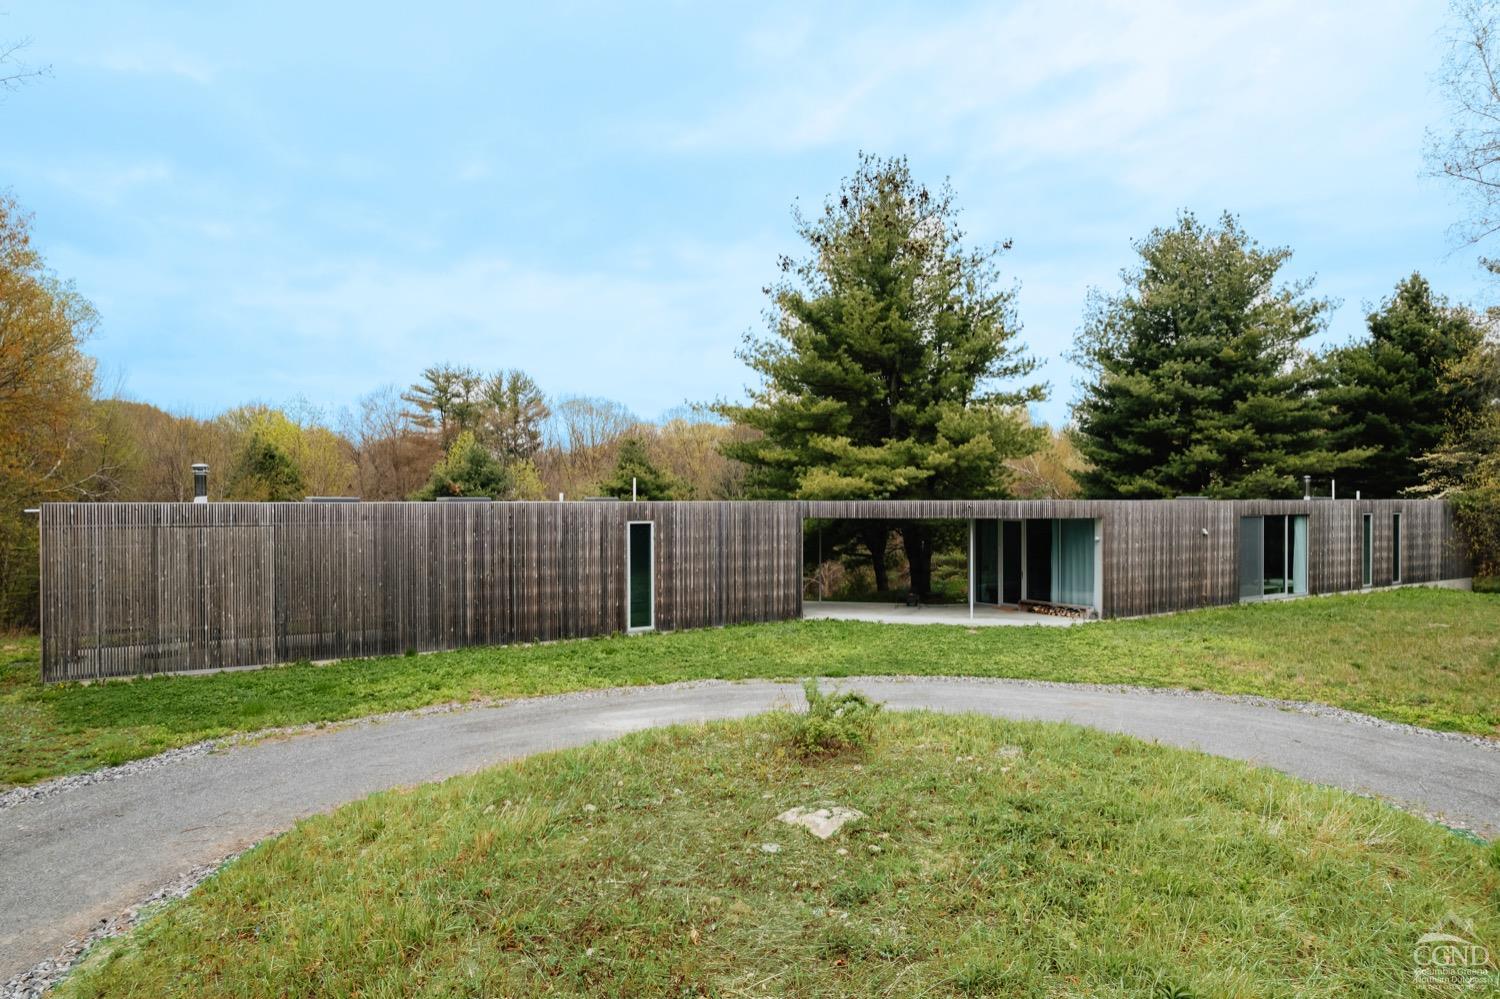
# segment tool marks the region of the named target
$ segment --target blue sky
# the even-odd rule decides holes
[[[26,61],[52,65],[52,76],[0,102],[0,183],[35,213],[35,235],[52,266],[99,306],[103,325],[91,349],[128,396],[203,415],[242,401],[305,398],[334,410],[384,383],[404,384],[435,360],[527,369],[549,393],[606,395],[650,418],[687,401],[740,395],[748,373],[732,355],[744,331],[758,328],[777,253],[798,251],[788,208],[797,199],[813,207],[854,167],[857,151],[907,155],[920,179],[951,179],[975,242],[1015,241],[1003,270],[1016,281],[1023,332],[1053,388],[1041,418],[1064,420],[1078,373],[1064,359],[1091,286],[1114,290],[1135,240],[1185,207],[1208,217],[1230,209],[1261,242],[1294,248],[1289,273],[1341,302],[1325,340],[1359,335],[1365,309],[1415,268],[1452,298],[1481,302],[1490,292],[1470,248],[1456,249],[1446,230],[1459,211],[1452,190],[1421,175],[1424,131],[1443,122],[1433,78],[1444,46],[1442,2],[1028,3],[981,5],[786,4],[636,5],[527,4],[101,3],[14,0],[0,23],[0,38],[31,37]]]

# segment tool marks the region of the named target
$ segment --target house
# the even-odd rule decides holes
[[[1154,501],[883,500],[879,501],[46,504],[41,511],[42,676],[52,681],[232,667],[796,618],[803,614],[804,523],[815,519],[960,520],[970,526],[970,600],[975,604],[1056,606],[1099,617],[1120,617],[1401,584],[1465,584],[1470,572],[1448,503],[1438,500],[1175,500]]]

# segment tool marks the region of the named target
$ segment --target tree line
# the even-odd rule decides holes
[[[436,363],[406,385],[381,388],[335,415],[311,405],[245,404],[208,418],[173,413],[103,391],[85,347],[100,318],[73,286],[50,271],[31,241],[30,219],[11,197],[0,195],[0,628],[36,623],[37,526],[23,510],[49,500],[188,500],[193,461],[209,462],[216,499],[299,500],[310,495],[353,495],[375,500],[478,496],[504,500],[637,494],[641,499],[834,498],[1296,497],[1306,476],[1370,497],[1443,496],[1453,501],[1479,573],[1500,576],[1500,352],[1495,313],[1448,300],[1417,272],[1401,277],[1367,316],[1365,336],[1320,351],[1311,347],[1333,308],[1307,280],[1287,277],[1290,249],[1259,244],[1232,213],[1206,223],[1188,211],[1139,239],[1117,289],[1090,293],[1071,353],[1084,373],[1065,428],[1033,424],[1026,408],[1050,393],[1022,339],[1016,287],[999,266],[1011,243],[975,245],[962,229],[954,190],[920,183],[904,159],[861,155],[855,170],[815,214],[793,213],[802,251],[779,258],[763,332],[747,334],[739,354],[756,380],[743,401],[719,400],[648,423],[614,401],[583,396],[550,397],[525,372]],[[1500,90],[1493,6],[1464,1],[1444,84],[1454,103],[1453,130],[1432,140],[1432,170],[1473,192],[1468,237],[1488,239],[1500,214]],[[914,590],[927,593],[944,528],[924,522],[833,524],[826,540],[834,554],[868,560],[880,589],[887,588],[886,560],[896,538]]]

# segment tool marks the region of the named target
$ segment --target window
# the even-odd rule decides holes
[[[1242,517],[1240,521],[1239,554],[1239,589],[1241,601],[1254,599],[1307,594],[1308,518],[1303,515],[1274,515],[1261,517]]]
[[[1095,525],[1092,519],[1069,518],[1052,520],[1052,541],[1051,576],[1054,602],[1071,606],[1092,607],[1094,598]]]
[[[1401,555],[1401,516],[1398,512],[1392,516],[1392,550],[1391,579],[1392,583],[1400,583],[1402,576]]]
[[[1365,513],[1362,518],[1363,529],[1362,533],[1361,566],[1361,585],[1367,588],[1373,586],[1373,516]]]
[[[654,575],[653,524],[649,522],[630,522],[628,526],[626,559],[628,572],[627,630],[644,630],[654,627]]]

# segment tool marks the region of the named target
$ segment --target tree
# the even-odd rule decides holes
[[[1472,405],[1463,421],[1452,423],[1442,443],[1421,459],[1425,480],[1414,492],[1446,497],[1454,504],[1456,520],[1468,545],[1477,577],[1500,578],[1500,341],[1492,338],[1480,343],[1467,356],[1451,366],[1446,380],[1451,394]]]
[[[1475,413],[1456,399],[1447,375],[1450,369],[1477,348],[1484,336],[1475,316],[1468,309],[1452,306],[1433,294],[1427,281],[1415,273],[1398,285],[1393,295],[1368,316],[1369,339],[1331,351],[1326,357],[1327,383],[1320,396],[1333,410],[1332,446],[1344,450],[1367,450],[1371,454],[1339,482],[1351,492],[1356,489],[1371,497],[1396,497],[1421,482],[1420,457],[1439,447],[1449,423],[1464,423]]]
[[[601,398],[576,396],[562,399],[554,408],[548,448],[538,455],[537,464],[550,494],[583,495],[596,489],[612,470],[615,454],[622,439],[640,425],[639,419],[620,403]]]
[[[485,381],[481,395],[484,411],[480,420],[483,442],[505,461],[528,460],[533,458],[542,446],[544,428],[551,414],[545,398],[535,381],[520,370],[499,371]]]
[[[1173,229],[1157,229],[1136,246],[1142,265],[1122,274],[1127,289],[1112,298],[1093,293],[1091,308],[1075,342],[1075,358],[1091,376],[1074,408],[1078,448],[1090,466],[1078,476],[1086,494],[1096,497],[1151,498],[1200,493],[1217,497],[1300,496],[1302,474],[1331,474],[1364,457],[1364,453],[1332,451],[1324,437],[1327,413],[1315,395],[1316,375],[1301,345],[1322,326],[1327,302],[1307,295],[1311,282],[1277,284],[1277,274],[1290,256],[1289,249],[1261,249],[1227,213],[1216,228],[1202,225],[1191,213],[1183,213]]]
[[[394,386],[387,386],[366,395],[359,400],[357,414],[346,414],[342,422],[344,436],[350,441],[355,467],[357,494],[366,499],[377,500],[405,499],[420,488],[443,453],[437,440],[418,426]]]
[[[600,486],[602,495],[626,499],[632,498],[632,490],[636,499],[661,501],[681,498],[682,486],[678,480],[660,469],[652,462],[645,442],[641,437],[633,436],[625,439],[621,444],[613,475]]]
[[[216,420],[244,447],[257,437],[269,444],[289,461],[295,470],[295,482],[300,494],[293,498],[300,499],[307,495],[350,495],[354,489],[357,472],[350,442],[324,425],[322,412],[304,402],[294,402],[288,411],[259,404],[246,405],[226,411]],[[264,488],[253,475],[245,486],[232,472],[226,494],[227,498],[246,499],[260,498]]]
[[[483,411],[482,394],[484,379],[478,372],[469,367],[441,364],[428,367],[422,373],[421,379],[400,397],[410,404],[409,416],[418,427],[435,434],[442,449],[446,451],[461,433],[475,428]]]
[[[22,511],[43,502],[98,498],[113,486],[112,470],[92,464],[88,459],[96,429],[91,409],[95,365],[80,349],[96,328],[97,316],[91,304],[49,270],[31,240],[30,217],[8,196],[0,194],[0,628],[34,625],[37,617],[37,523]]]
[[[485,497],[498,500],[508,496],[511,486],[511,478],[504,465],[468,431],[461,432],[444,457],[434,468],[426,485],[414,495],[412,499],[431,500],[444,496]]]
[[[0,44],[0,93],[16,90],[28,83],[50,74],[49,66],[33,67],[19,61],[18,54],[29,45],[29,38]]]
[[[1047,436],[1043,447],[1032,454],[1008,461],[1014,477],[1013,491],[1018,499],[1073,499],[1079,495],[1077,476],[1087,467],[1077,449],[1073,432],[1067,428],[1055,430],[1047,427]]]
[[[748,464],[747,488],[754,496],[807,498],[936,498],[1005,496],[1010,486],[1006,460],[1034,451],[1041,437],[1022,417],[1023,404],[1044,397],[1041,384],[1003,391],[1001,383],[1031,374],[1036,364],[1014,342],[1019,329],[1011,289],[1000,284],[996,262],[1004,247],[966,249],[950,187],[932,192],[912,179],[906,160],[861,156],[858,168],[814,219],[793,210],[798,230],[811,252],[801,261],[781,258],[782,279],[767,290],[771,302],[769,335],[748,337],[739,355],[761,378],[746,404],[719,403],[717,413],[758,432],[756,438],[725,443],[725,454]],[[900,525],[916,592],[929,592],[932,526],[915,522]],[[888,526],[870,522],[865,536],[879,575]]]
[[[1456,24],[1439,82],[1449,106],[1450,128],[1446,133],[1429,133],[1427,156],[1430,172],[1451,179],[1468,202],[1468,218],[1454,228],[1468,243],[1479,243],[1500,229],[1500,11],[1491,0],[1452,0],[1451,11]],[[1492,271],[1500,271],[1500,262],[1484,259],[1483,264]]]
[[[294,459],[263,425],[252,428],[244,442],[231,470],[226,488],[226,496],[238,500],[265,502],[290,502],[303,500],[307,494],[301,474]]]

